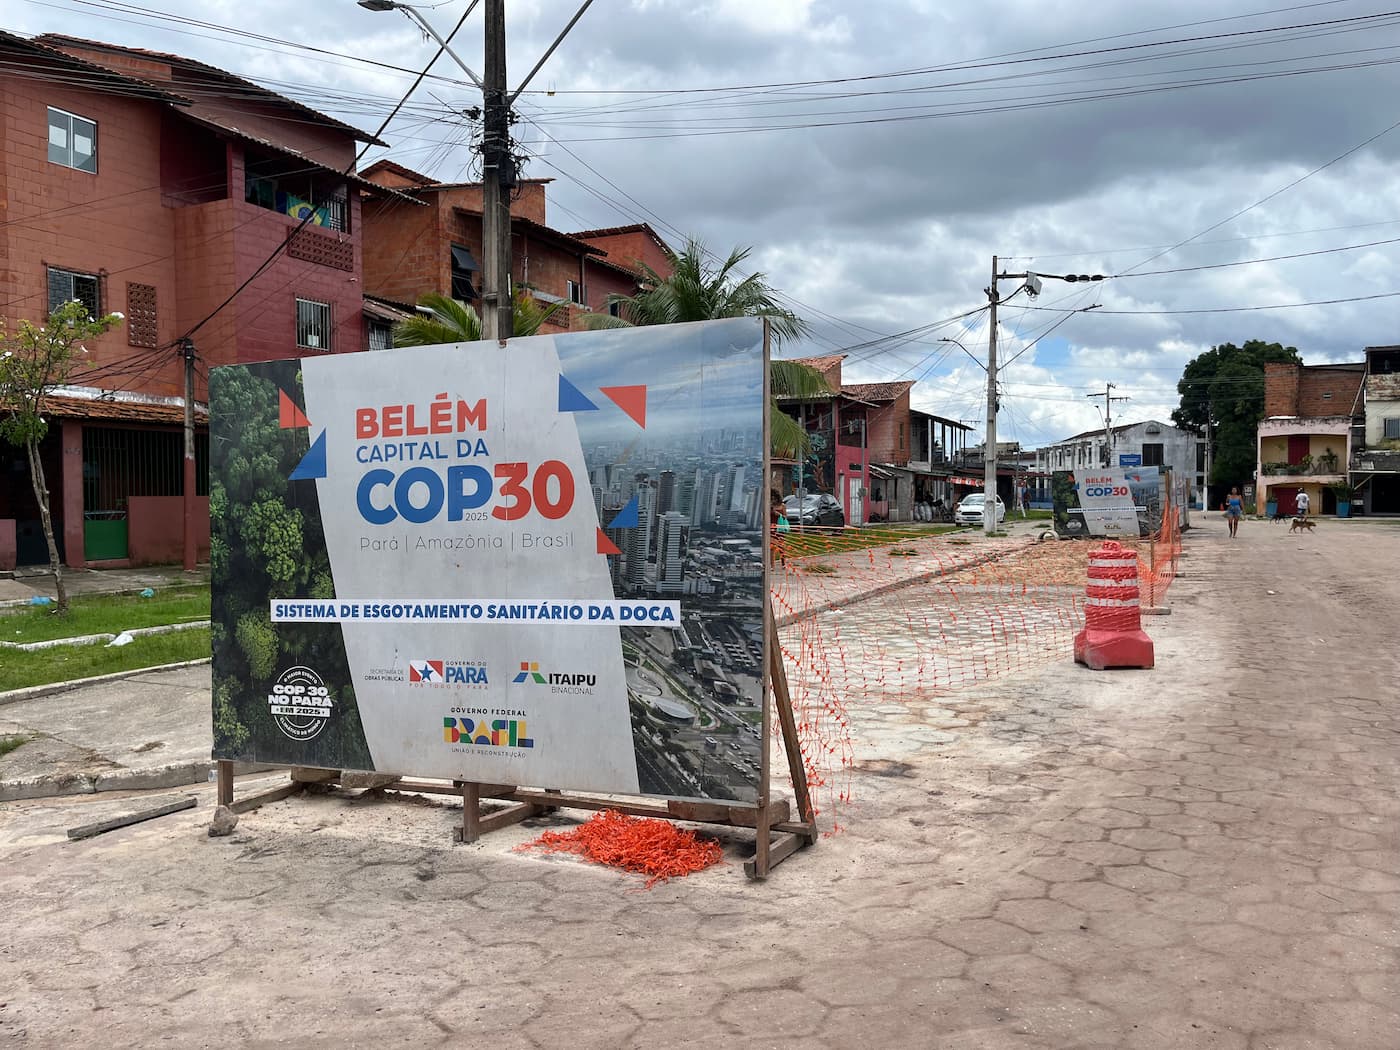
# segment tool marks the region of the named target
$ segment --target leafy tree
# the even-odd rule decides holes
[[[211,400],[217,411],[211,423],[211,570],[214,581],[212,643],[215,680],[213,695],[214,746],[217,757],[365,770],[371,767],[339,625],[269,622],[268,597],[329,599],[335,597],[315,481],[287,478],[309,448],[310,434],[305,429],[281,428],[278,416],[278,388],[299,399],[301,378],[295,360],[213,370],[211,374]],[[284,739],[269,711],[268,696],[281,671],[297,663],[315,668],[330,689],[334,713],[329,725],[312,740],[296,744]]]
[[[57,593],[57,612],[61,615],[68,611],[68,597],[53,528],[50,499],[39,448],[49,428],[45,415],[47,400],[54,388],[65,384],[88,350],[81,344],[120,324],[124,315],[115,312],[96,319],[90,316],[86,306],[74,299],[53,310],[44,326],[23,319],[12,332],[0,317],[0,437],[25,449],[32,485],[48,547]]]
[[[427,309],[429,314],[419,314],[396,325],[394,331],[394,347],[404,347],[480,341],[483,337],[480,317],[471,305],[438,293],[428,293],[419,298],[418,306]],[[565,307],[565,303],[543,303],[523,288],[516,292],[513,313],[513,333],[517,338],[535,335],[546,322]]]
[[[692,237],[681,252],[667,251],[672,270],[668,277],[641,263],[644,288],[633,296],[610,295],[609,304],[618,307],[618,315],[594,314],[585,316],[585,324],[592,329],[691,322],[734,317],[765,317],[778,341],[798,339],[809,330],[805,321],[778,303],[775,292],[761,272],[739,279],[736,270],[751,253],[752,248],[736,248],[717,266],[710,263],[703,243]],[[810,398],[831,392],[820,373],[798,362],[773,360],[770,369],[770,389],[775,399],[770,414],[771,451],[778,456],[793,457],[806,453],[808,441],[799,423],[780,410],[776,397]]]
[[[1278,362],[1302,364],[1296,348],[1250,339],[1241,346],[1225,343],[1211,348],[1188,363],[1178,384],[1181,405],[1171,413],[1175,425],[1203,431],[1209,426],[1212,445],[1212,464],[1208,484],[1236,484],[1251,477],[1255,467],[1257,426],[1264,412],[1264,364]]]

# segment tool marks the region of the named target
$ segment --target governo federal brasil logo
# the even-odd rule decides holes
[[[472,712],[453,717],[443,716],[443,741],[449,744],[467,744],[505,748],[533,748],[535,744],[533,738],[529,737],[526,720],[522,718],[495,717],[483,712]]]

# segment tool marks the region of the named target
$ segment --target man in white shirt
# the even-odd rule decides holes
[[[1306,491],[1300,489],[1296,499],[1296,506],[1297,516],[1301,518],[1307,518],[1310,510],[1310,499]]]

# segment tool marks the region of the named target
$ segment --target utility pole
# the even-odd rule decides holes
[[[184,364],[184,451],[183,474],[183,568],[188,572],[196,569],[197,549],[195,530],[196,471],[194,415],[194,381],[195,347],[192,339],[186,337],[180,343]]]
[[[1113,441],[1111,425],[1111,403],[1115,401],[1126,401],[1131,399],[1126,396],[1112,396],[1111,391],[1117,387],[1112,383],[1106,383],[1105,389],[1102,393],[1096,392],[1085,396],[1089,398],[1103,397],[1105,402],[1105,424],[1104,467],[1113,467],[1112,456]]]
[[[986,290],[989,301],[989,335],[986,440],[986,451],[984,455],[984,531],[989,535],[996,530],[996,462],[996,415],[999,407],[996,388],[997,368],[997,309],[1000,303],[1008,301],[1021,291],[1025,291],[1033,298],[1039,295],[1043,279],[1061,280],[1070,283],[1104,280],[1103,275],[1075,274],[1053,275],[1029,271],[1020,273],[998,272],[998,257],[992,256],[992,283]],[[998,281],[1002,279],[1016,279],[1024,282],[1004,300],[999,298]]]
[[[984,462],[984,487],[983,528],[986,535],[991,536],[997,529],[996,514],[997,484],[997,412],[999,407],[996,388],[997,370],[997,310],[999,299],[997,284],[998,276],[998,258],[994,254],[992,262],[992,281],[987,291],[989,299],[989,341],[987,375],[987,399]]]
[[[482,152],[483,168],[483,297],[482,334],[486,340],[505,340],[513,335],[513,305],[511,291],[511,229],[510,198],[515,182],[514,162],[511,149],[506,60],[504,0],[484,0],[485,30],[483,84],[484,99]]]

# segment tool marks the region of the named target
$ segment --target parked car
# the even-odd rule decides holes
[[[963,498],[954,508],[953,519],[955,524],[981,526],[984,521],[984,513],[985,493],[973,493]],[[996,499],[995,518],[996,525],[1002,523],[1006,515],[1006,507],[999,495]]]
[[[784,514],[791,524],[808,526],[815,525],[841,527],[845,526],[844,511],[840,503],[834,496],[824,493],[811,493],[800,497],[795,495],[787,497],[784,502]]]

